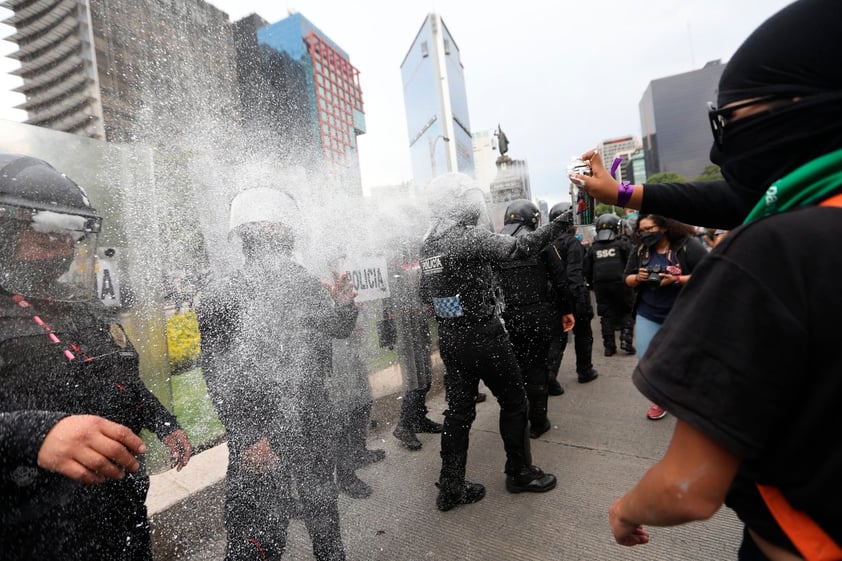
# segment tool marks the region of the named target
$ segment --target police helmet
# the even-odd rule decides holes
[[[565,212],[572,209],[572,203],[568,202],[561,202],[556,204],[550,209],[549,214],[549,220],[552,221],[560,215]]]
[[[485,196],[475,180],[466,174],[457,172],[449,172],[438,176],[431,181],[426,190],[426,202],[434,219],[446,218],[460,223],[478,226],[492,230],[492,225],[485,201]]]
[[[502,233],[510,234],[514,234],[520,227],[524,227],[531,231],[535,230],[540,222],[540,210],[533,202],[526,199],[518,199],[511,202],[506,209],[504,219],[504,225]]]
[[[0,153],[0,285],[4,290],[27,297],[65,301],[92,301],[95,273],[96,239],[101,227],[101,218],[90,202],[83,188],[44,160],[20,154]]]
[[[619,233],[619,229],[621,221],[619,217],[613,214],[604,214],[599,216],[595,224],[596,234],[596,241],[610,241],[615,239]]]
[[[572,203],[562,202],[555,205],[550,209],[549,218],[551,222],[560,222],[563,226],[563,232],[570,233],[573,231],[574,223]]]
[[[296,200],[290,193],[276,189],[261,187],[248,189],[237,194],[231,202],[229,217],[229,238],[236,236],[242,240],[244,252],[249,255],[261,249],[269,250],[276,249],[283,253],[291,253],[295,240],[295,225],[300,219]]]

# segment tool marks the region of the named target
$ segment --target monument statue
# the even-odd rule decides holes
[[[505,134],[498,123],[498,129],[495,135],[498,139],[498,149],[500,153],[501,157],[505,155],[508,150],[508,140]]]

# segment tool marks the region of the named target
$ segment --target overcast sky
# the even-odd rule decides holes
[[[601,140],[629,134],[640,135],[638,104],[650,80],[698,69],[711,60],[727,61],[747,35],[771,14],[788,4],[790,0],[596,0],[589,2],[530,0],[456,0],[432,2],[409,2],[401,0],[210,0],[211,4],[228,13],[232,22],[255,12],[271,23],[285,18],[290,10],[300,12],[346,51],[360,75],[368,133],[358,138],[363,188],[400,183],[412,179],[399,66],[428,12],[439,11],[458,45],[464,66],[471,127],[474,131],[493,129],[500,123],[509,140],[509,157],[528,161],[534,197],[548,200],[551,204],[567,198],[566,166],[570,159]],[[23,120],[20,112],[10,108],[23,100],[8,91],[20,82],[6,74],[17,62],[4,58],[0,67],[0,118]],[[0,41],[0,54],[14,50],[14,45]],[[10,13],[0,8],[0,19]],[[11,33],[4,27],[0,37]]]

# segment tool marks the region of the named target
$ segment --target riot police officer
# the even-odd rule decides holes
[[[590,257],[587,262],[586,276],[591,282],[596,296],[597,310],[600,320],[605,356],[611,356],[616,354],[615,330],[620,329],[620,348],[628,354],[635,354],[636,350],[633,345],[633,333],[634,319],[632,312],[634,295],[633,290],[625,284],[625,266],[629,256],[633,249],[630,243],[620,238],[621,219],[613,214],[603,214],[595,221],[596,236],[591,248]]]
[[[138,354],[115,316],[94,297],[96,243],[102,220],[81,187],[41,159],[11,154],[0,154],[0,345],[0,413],[15,414],[25,411],[50,411],[51,421],[29,427],[42,442],[58,416],[95,415],[129,428],[136,435],[146,427],[165,443],[179,469],[188,462],[192,450],[186,433],[140,379]],[[145,504],[150,479],[143,468],[104,483],[94,467],[78,467],[89,472],[72,480],[22,458],[13,461],[3,455],[0,476],[0,548],[4,560],[34,559],[152,561],[150,534]],[[19,435],[20,442],[34,435]],[[107,457],[116,457],[118,449],[114,449]]]
[[[563,267],[550,267],[550,264],[557,264],[558,260],[550,260],[546,250],[534,256],[519,260],[499,262],[500,279],[505,303],[503,318],[515,352],[524,382],[529,403],[530,436],[535,439],[550,429],[551,424],[547,416],[548,383],[549,369],[549,348],[553,339],[562,333],[563,315],[568,327],[574,323],[571,298],[567,292],[566,274]],[[505,212],[502,233],[517,237],[523,236],[537,228],[540,222],[540,211],[534,203],[524,198],[510,202]]]
[[[494,233],[486,211],[484,196],[470,177],[460,173],[450,173],[437,177],[428,188],[432,223],[423,241],[421,250],[422,292],[434,310],[438,326],[440,354],[445,367],[445,386],[448,409],[445,415],[441,444],[442,467],[438,483],[437,507],[444,511],[483,499],[485,492],[484,485],[465,481],[465,475],[470,427],[476,415],[476,397],[480,380],[484,382],[500,404],[500,431],[506,453],[506,487],[509,492],[544,492],[555,488],[556,478],[533,465],[528,435],[528,403],[517,361],[507,332],[500,318],[500,290],[491,267],[493,263],[527,258],[538,254],[560,230],[560,223],[552,223],[518,237]]]
[[[301,511],[312,542],[316,561],[344,561],[345,553],[341,538],[332,449],[332,421],[325,379],[331,372],[332,338],[348,338],[357,319],[353,288],[345,275],[336,275],[330,291],[292,258],[297,226],[301,221],[295,200],[288,193],[269,188],[254,188],[239,193],[231,202],[229,234],[241,240],[245,262],[241,269],[213,286],[202,299],[197,312],[202,345],[202,366],[209,393],[228,436],[229,462],[226,480],[225,524],[228,535],[226,561],[266,559],[279,560],[285,548],[290,517]]]
[[[573,300],[575,323],[573,330],[578,383],[587,383],[596,379],[598,375],[592,364],[592,355],[593,337],[591,325],[593,314],[589,290],[584,277],[585,250],[581,243],[573,234],[573,219],[569,203],[561,202],[552,207],[549,214],[550,220],[558,220],[562,225],[562,231],[551,243],[549,254],[555,266],[563,266],[567,276],[567,288]],[[564,392],[557,380],[558,371],[568,340],[568,332],[563,332],[556,343],[551,346],[549,387],[551,395],[559,395]]]

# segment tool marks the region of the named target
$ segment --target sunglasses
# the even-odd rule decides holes
[[[772,103],[772,105],[765,110],[770,110],[796,101],[791,97],[782,97],[779,95],[769,95],[741,102],[722,108],[717,108],[713,102],[708,102],[708,116],[715,144],[720,148],[724,142],[726,126],[732,119],[735,112],[741,109],[759,104]]]

